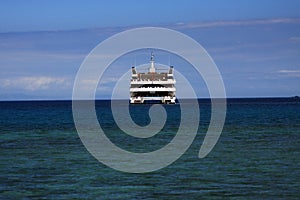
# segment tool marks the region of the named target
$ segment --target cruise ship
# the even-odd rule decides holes
[[[132,67],[132,75],[130,83],[130,104],[154,103],[155,102],[165,104],[175,104],[176,100],[176,91],[175,84],[176,82],[174,78],[174,70],[173,65],[164,71],[159,73],[155,66],[154,57],[153,53],[151,53],[151,57],[148,72],[143,73],[139,73],[136,68],[137,67]]]

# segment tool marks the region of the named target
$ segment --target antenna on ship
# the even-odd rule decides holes
[[[149,72],[151,73],[155,73],[154,59],[154,55],[152,51],[151,54],[150,67]]]

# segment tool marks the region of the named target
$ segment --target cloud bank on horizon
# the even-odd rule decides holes
[[[198,19],[193,19],[189,16],[174,17],[177,23],[170,20],[163,21],[163,27],[177,30],[193,38],[204,47],[215,61],[223,77],[228,97],[258,97],[291,96],[300,95],[299,85],[300,81],[300,16],[294,15],[291,9],[290,14],[285,14],[282,10],[281,14],[270,14],[264,18],[258,19],[254,16],[246,20],[244,15],[238,13],[232,17],[226,17],[215,20],[201,20],[201,13]],[[38,25],[33,25],[31,31],[29,24],[24,28],[11,28],[7,25],[0,29],[0,100],[39,99],[71,99],[73,83],[77,72],[86,55],[100,42],[118,32],[139,26],[143,20],[121,26],[113,25],[118,22],[111,22],[112,26],[108,27],[105,24],[100,28],[88,27],[82,28],[85,24],[69,28],[57,31],[58,27],[51,30],[45,29],[40,25],[41,30],[37,31]],[[97,98],[110,98],[111,92],[115,83],[122,74],[118,74],[116,68],[107,73],[97,92]],[[148,51],[144,51],[135,57],[121,60],[118,64],[130,68],[134,62],[141,64],[148,62]],[[200,97],[209,97],[206,91],[200,88],[206,87],[196,78],[191,75],[190,80]],[[158,61],[164,64],[168,64],[165,54],[158,53],[156,57]],[[145,23],[150,26],[161,23],[159,20],[145,18]],[[185,5],[184,9],[190,9],[191,13],[195,12],[193,6]],[[185,67],[183,63],[171,63],[178,68]],[[179,6],[175,6],[174,10],[179,9]],[[57,22],[53,18],[50,22]],[[245,10],[244,4],[240,6]],[[274,5],[278,1],[272,1]],[[39,24],[35,20],[33,23]],[[267,8],[259,8],[263,10]]]

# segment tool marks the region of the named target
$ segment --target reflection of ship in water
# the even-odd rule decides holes
[[[154,56],[152,53],[151,56],[149,71],[145,73],[138,73],[135,67],[132,67],[132,74],[130,88],[130,103],[135,104],[137,103],[156,102],[167,104],[174,104],[176,99],[175,94],[176,90],[175,85],[176,82],[174,78],[174,69],[172,65],[166,72],[157,73],[156,70],[154,60]]]

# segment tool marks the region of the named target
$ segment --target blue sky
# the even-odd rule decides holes
[[[247,1],[243,0],[235,1],[171,1],[167,0],[163,1],[64,1],[21,1],[9,0],[0,2],[0,99],[71,99],[73,82],[80,65],[87,54],[100,42],[118,32],[135,27],[152,26],[159,26],[173,29],[184,33],[196,40],[206,49],[216,63],[223,77],[228,97],[289,96],[300,95],[300,1],[275,1]],[[198,80],[190,76],[191,80],[200,96],[208,97]],[[110,73],[105,83],[105,88],[111,88],[118,77],[113,77],[114,72]],[[100,98],[109,98],[109,89],[105,91],[100,89],[96,95]],[[137,58],[141,65],[143,60],[148,61],[146,56],[149,52],[145,51]],[[158,61],[165,62],[164,54],[156,56]],[[131,64],[133,60],[129,58],[121,64]]]
[[[18,31],[61,30],[65,30],[85,28],[109,27],[135,25],[142,25],[155,24],[160,25],[172,23],[224,20],[236,20],[291,17],[292,18],[299,17],[299,10],[300,2],[296,0],[264,0],[260,1],[256,0],[231,0],[227,1],[217,0],[190,0],[186,1],[166,0],[162,1],[158,0],[145,1],[135,0],[111,0],[107,1],[89,0],[53,0],[49,1],[31,0],[21,1],[23,0],[2,0],[0,8],[1,32]]]

